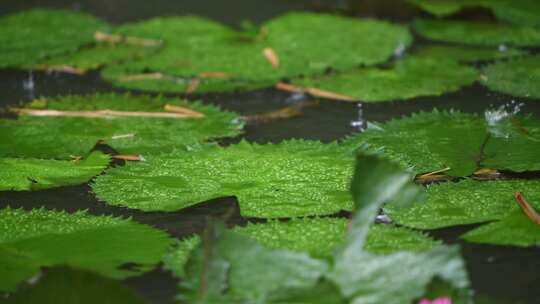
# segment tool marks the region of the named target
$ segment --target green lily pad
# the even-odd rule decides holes
[[[163,112],[166,104],[184,107],[206,115],[202,118],[192,118],[182,119],[170,118],[118,117],[110,119],[101,118],[61,117],[39,117],[23,115],[15,120],[4,119],[0,121],[0,155],[13,157],[68,158],[72,155],[86,155],[100,140],[123,154],[159,154],[214,138],[239,135],[242,125],[234,113],[220,111],[217,107],[196,102],[192,103],[177,99],[158,97],[111,94],[98,94],[85,96],[68,96],[48,100],[40,106],[45,110],[74,111],[93,111],[100,110],[158,112]],[[39,100],[33,104],[40,104]]]
[[[125,219],[102,216],[92,216],[84,212],[69,214],[62,212],[37,209],[29,211],[8,208],[0,210],[0,226],[10,228],[0,230],[0,268],[2,275],[0,279],[0,291],[13,291],[19,283],[38,273],[41,267],[48,267],[61,265],[94,272],[113,278],[123,278],[139,274],[153,268],[159,261],[171,241],[165,232]],[[121,266],[131,263],[135,266],[127,268]]]
[[[502,51],[494,48],[468,47],[441,45],[431,45],[422,47],[413,54],[418,57],[425,58],[425,57],[432,58],[439,60],[454,60],[459,62],[468,63],[482,61],[487,61],[511,57],[521,56],[527,53],[518,49],[513,49],[513,48]]]
[[[509,246],[529,247],[533,246],[537,248],[540,244],[540,226],[529,219],[522,210],[514,210],[505,217],[498,221],[484,225],[478,228],[472,230],[462,235],[462,238],[471,242]],[[535,195],[534,202],[537,209],[540,205],[540,195]]]
[[[352,220],[346,244],[341,251],[335,255],[335,261],[332,268],[326,277],[338,287],[342,295],[354,303],[372,304],[385,303],[393,304],[408,303],[418,299],[426,293],[429,284],[437,277],[448,283],[451,287],[460,290],[466,290],[469,284],[464,263],[460,256],[458,247],[440,246],[430,250],[421,252],[410,252],[404,251],[386,255],[374,255],[362,250],[367,240],[369,226],[373,219],[377,215],[382,204],[387,201],[395,201],[397,206],[405,207],[419,197],[420,189],[412,183],[412,177],[409,172],[400,170],[398,165],[378,158],[374,156],[358,155],[356,168],[351,187],[352,194],[355,202],[356,210]],[[409,270],[396,272],[396,269]]]
[[[275,144],[250,144],[244,141],[224,148],[217,146],[203,146],[152,158],[145,162],[130,163],[120,168],[114,168],[96,179],[92,187],[98,198],[112,205],[118,205],[148,211],[175,211],[215,198],[230,196],[237,196],[242,216],[270,218],[331,214],[344,210],[350,210],[352,203],[347,188],[351,175],[353,158],[350,152],[334,143],[328,144],[312,141],[293,140]]]
[[[344,245],[348,220],[341,218],[301,218],[284,222],[280,221],[272,221],[262,224],[249,224],[245,227],[234,227],[233,231],[254,239],[264,246],[276,249],[286,249],[298,252],[305,252],[316,258],[330,259],[339,247]],[[405,228],[388,225],[371,225],[365,249],[371,253],[380,254],[387,254],[403,250],[412,251],[424,251],[435,247],[441,243],[421,233]],[[197,235],[178,242],[177,246],[164,257],[165,268],[173,272],[176,276],[181,277],[185,275],[184,269],[191,253],[201,243],[201,238]]]
[[[532,56],[528,57],[518,58],[513,60],[503,61],[487,66],[482,70],[484,77],[481,77],[481,82],[491,90],[515,96],[540,99],[540,87],[537,85],[540,78],[540,56]]]
[[[491,23],[485,22],[474,22],[447,20],[435,20],[419,19],[414,22],[414,28],[417,33],[431,40],[449,42],[468,45],[489,46],[494,46],[505,45],[523,47],[532,47],[540,45],[540,29],[532,27]]]
[[[540,7],[539,2],[527,0],[457,0],[448,1],[434,0],[409,0],[409,2],[434,15],[439,17],[443,17],[451,15],[468,8],[474,8],[479,7],[491,10],[497,18],[511,23],[532,26],[540,26]]]
[[[103,77],[118,86],[151,90],[173,91],[177,92],[186,90],[194,78],[198,80],[197,92],[249,89],[271,85],[281,79],[306,74],[319,73],[329,68],[344,69],[356,66],[383,62],[390,58],[397,47],[410,45],[412,39],[407,28],[381,21],[352,19],[337,16],[307,13],[293,13],[276,18],[261,26],[260,32],[254,35],[236,31],[222,25],[206,19],[195,17],[175,17],[157,18],[138,23],[125,25],[118,28],[119,33],[163,40],[167,43],[162,51],[151,57],[104,69]],[[263,51],[270,47],[279,59],[279,66],[275,67],[263,56]],[[320,39],[320,37],[330,37],[333,39]]]
[[[505,218],[513,209],[519,209],[514,197],[515,191],[522,191],[527,194],[531,201],[540,200],[540,182],[532,180],[519,180],[483,182],[468,179],[457,183],[444,183],[428,186],[427,191],[427,201],[416,204],[410,208],[397,208],[391,205],[387,205],[385,210],[396,223],[409,227],[420,229],[434,229],[458,225],[481,223]]]
[[[78,72],[83,73],[89,70],[94,70],[106,65],[124,62],[128,60],[135,60],[149,55],[157,51],[158,49],[154,47],[148,47],[131,45],[111,44],[101,43],[92,47],[84,48],[72,54],[55,57],[45,61],[36,66],[38,68],[50,69],[66,67],[74,67]]]
[[[42,278],[41,277],[36,285],[26,288],[22,288],[15,293],[10,295],[6,298],[0,298],[0,304],[71,304],[75,303],[82,304],[92,304],[96,303],[107,304],[127,303],[132,304],[140,304],[145,303],[140,296],[119,281],[103,277],[89,272],[77,271],[64,268],[56,268],[52,269],[48,269]]]
[[[109,163],[110,157],[100,152],[93,152],[86,158],[82,160],[65,161],[55,160],[12,158],[0,158],[0,191],[12,190],[19,191],[39,190],[56,187],[81,184],[86,182],[104,170]]]
[[[448,168],[447,174],[453,176],[468,176],[480,168],[504,169],[518,172],[540,170],[540,162],[535,152],[540,150],[540,122],[530,117],[517,116],[502,110],[486,113],[487,120],[476,115],[457,112],[440,112],[436,110],[430,113],[422,112],[403,118],[390,121],[378,127],[370,128],[364,132],[354,136],[345,141],[345,145],[367,146],[369,150],[377,151],[399,162],[404,168],[411,168],[417,173],[426,173]]]
[[[444,60],[414,57],[410,57],[396,62],[392,69],[374,68],[366,68],[358,70],[324,76],[294,80],[294,84],[303,87],[313,87],[352,97],[364,102],[374,102],[409,99],[420,96],[436,96],[459,90],[463,86],[472,84],[477,79],[477,71],[473,68],[462,65],[450,60]]]
[[[467,180],[456,183],[445,183],[429,186],[427,190],[427,201],[406,209],[398,208],[389,204],[385,209],[391,218],[398,224],[419,229],[435,229],[459,225],[492,222],[475,229],[463,235],[466,240],[474,242],[503,245],[526,246],[536,245],[540,239],[540,226],[533,223],[523,214],[514,197],[514,193],[518,191],[523,193],[529,203],[535,207],[540,207],[540,182],[536,180],[516,180],[483,182],[471,180]]]
[[[77,51],[81,46],[92,44],[94,40],[94,33],[99,30],[107,30],[108,26],[105,22],[92,16],[79,12],[55,10],[36,9],[10,15],[0,18],[0,67],[16,66],[37,64],[50,57],[62,55]]]

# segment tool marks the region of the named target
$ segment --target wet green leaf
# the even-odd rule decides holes
[[[192,303],[217,303],[225,301],[234,302],[265,303],[276,293],[282,290],[312,288],[329,266],[325,262],[311,258],[306,253],[302,253],[263,247],[254,240],[242,235],[221,228],[214,232],[211,238],[205,238],[202,245],[196,249],[187,265],[186,277],[182,284],[180,298]]]
[[[334,143],[328,144],[312,141],[293,140],[277,144],[250,144],[244,141],[227,147],[211,146],[200,147],[152,158],[146,162],[130,163],[121,168],[114,168],[95,180],[93,190],[99,199],[113,205],[117,205],[149,211],[174,211],[215,198],[230,196],[237,196],[242,216],[271,218],[329,214],[335,213],[341,210],[350,210],[352,203],[347,187],[351,175],[353,158],[350,152]]]
[[[0,210],[0,242],[0,273],[0,291],[13,291],[18,284],[38,273],[41,267],[48,267],[60,265],[85,270],[92,271],[111,278],[123,278],[139,274],[153,268],[159,261],[171,241],[165,232],[125,219],[102,216],[92,216],[80,211],[73,214],[55,211],[47,211],[43,209],[35,209],[31,211],[7,208]]]
[[[459,46],[437,45],[431,45],[422,47],[415,51],[414,55],[418,57],[427,57],[439,60],[448,59],[466,63],[481,61],[486,61],[518,56],[525,55],[526,52],[516,49],[509,49],[502,51],[495,48],[465,47]]]
[[[242,124],[237,121],[235,113],[220,111],[217,107],[196,102],[190,103],[182,100],[162,97],[138,96],[111,94],[97,94],[85,96],[68,96],[47,100],[44,109],[66,111],[92,111],[99,110],[163,112],[166,104],[182,106],[204,114],[205,118],[191,118],[185,119],[163,118],[127,117],[107,119],[101,118],[57,117],[37,117],[24,115],[15,120],[6,119],[0,120],[0,155],[14,157],[67,158],[71,155],[85,155],[101,140],[123,154],[141,154],[145,156],[167,152],[216,137],[236,136],[241,132]]]
[[[386,210],[392,219],[399,224],[420,229],[433,229],[458,225],[479,223],[502,219],[512,211],[519,208],[514,198],[515,191],[522,191],[531,196],[531,200],[540,199],[539,182],[533,180],[487,181],[477,181],[468,179],[457,183],[444,183],[428,186],[426,202],[419,203],[407,209],[398,208],[391,205],[386,206]]]
[[[521,209],[512,208],[515,209],[499,221],[489,223],[466,233],[462,236],[465,240],[478,243],[492,244],[509,246],[530,247],[536,247],[540,245],[540,226],[531,221],[524,213]],[[527,200],[538,209],[540,206],[540,194],[536,191],[540,185],[540,183],[536,183],[536,189],[526,188],[533,191],[524,191],[529,194]]]
[[[108,26],[105,22],[84,13],[69,11],[36,9],[1,17],[0,22],[0,67],[27,65],[41,63],[44,59],[77,51],[81,46],[92,44],[94,40],[94,32],[98,30],[107,30]]]
[[[284,249],[299,252],[305,252],[316,258],[330,259],[338,248],[344,244],[348,220],[341,218],[303,218],[286,221],[272,221],[262,224],[249,224],[245,227],[236,227],[232,230],[237,233],[248,236],[267,248]],[[378,224],[370,227],[365,248],[369,252],[377,254],[387,254],[403,250],[412,251],[423,251],[431,249],[441,243],[425,235],[406,228],[397,227],[392,225]],[[169,252],[164,258],[165,267],[179,277],[185,276],[184,268],[192,251],[200,244],[200,236],[194,236],[178,242],[174,249]]]
[[[507,94],[514,96],[540,99],[540,92],[538,84],[540,79],[540,56],[533,56],[529,57],[518,58],[513,60],[503,61],[487,66],[482,71],[484,76],[481,79],[482,83],[487,86],[490,90]]]
[[[328,68],[344,69],[364,64],[373,64],[386,61],[400,45],[406,48],[412,40],[407,28],[381,21],[369,20],[361,20],[329,15],[305,13],[292,13],[273,19],[262,25],[257,35],[243,33],[206,19],[195,17],[176,17],[156,18],[138,23],[125,25],[118,28],[120,33],[164,40],[166,44],[165,48],[156,55],[122,65],[110,67],[103,72],[104,77],[118,86],[151,90],[170,91],[186,91],[194,79],[198,79],[198,84],[194,90],[198,92],[239,89],[250,89],[272,85],[281,79],[306,74],[320,73]],[[279,58],[279,66],[275,67],[263,56],[263,51],[270,47]],[[180,60],[177,55],[183,54]]]
[[[447,60],[412,57],[398,61],[391,69],[377,68],[368,68],[330,75],[294,80],[293,84],[303,87],[313,87],[352,97],[363,102],[374,102],[409,99],[420,96],[436,96],[459,90],[461,87],[472,84],[477,79],[477,73],[475,69]]]
[[[427,190],[427,202],[417,204],[408,209],[398,209],[391,205],[386,206],[386,211],[395,222],[401,225],[422,229],[434,229],[458,225],[491,222],[462,235],[466,240],[474,242],[502,245],[527,246],[536,246],[540,237],[540,226],[533,223],[521,210],[514,197],[515,192],[522,192],[528,201],[536,208],[540,207],[540,183],[536,180],[516,180],[483,182],[471,180],[467,180],[456,183],[447,183],[429,186]]]
[[[413,26],[417,33],[432,40],[456,43],[460,44],[484,46],[495,46],[504,45],[524,47],[531,47],[540,45],[540,29],[531,27],[481,22],[474,22],[447,20],[436,20],[420,19],[415,21]]]
[[[409,2],[415,4],[423,10],[439,17],[451,15],[465,9],[480,8],[490,9],[498,19],[510,22],[516,24],[535,26],[540,25],[540,5],[537,1],[523,0],[450,0],[409,0]]]
[[[124,62],[128,60],[135,60],[151,54],[157,51],[157,48],[129,45],[118,45],[102,43],[91,47],[84,48],[72,54],[52,58],[52,59],[41,62],[37,67],[49,68],[53,69],[64,66],[74,67],[82,72],[97,69],[103,66],[111,64]]]
[[[87,158],[80,160],[65,161],[36,159],[12,158],[0,158],[0,191],[12,190],[19,191],[37,190],[62,186],[82,184],[86,182],[104,170],[108,165],[110,160],[109,156],[99,152],[95,152],[90,154]]]
[[[540,170],[540,164],[536,152],[540,139],[540,122],[530,117],[523,117],[504,109],[497,109],[487,113],[485,118],[476,115],[457,112],[444,112],[434,111],[430,113],[422,112],[403,118],[390,121],[378,127],[371,128],[346,140],[344,144],[360,146],[367,145],[369,150],[376,151],[399,162],[405,168],[411,168],[417,173],[426,173],[448,168],[447,174],[453,176],[468,176],[481,167],[510,170],[518,172]]]
[[[463,289],[468,286],[468,279],[464,264],[460,256],[458,247],[441,246],[424,252],[415,253],[406,251],[382,256],[371,254],[362,250],[367,238],[368,227],[376,216],[381,205],[390,200],[399,201],[399,205],[403,207],[416,199],[420,189],[412,183],[412,176],[407,172],[403,171],[395,164],[381,160],[374,156],[360,155],[357,158],[357,165],[351,188],[357,209],[353,218],[351,228],[346,245],[336,254],[335,263],[327,277],[338,286],[342,294],[353,303],[373,304],[384,303],[396,304],[409,303],[425,294],[428,285],[434,278],[439,277],[451,284],[454,288]]]
[[[64,268],[48,269],[42,278],[40,278],[36,285],[23,288],[6,298],[0,298],[0,304],[93,304],[97,303],[108,304],[124,304],[145,303],[142,299],[131,290],[118,281],[102,277],[93,273],[80,271],[76,271]]]

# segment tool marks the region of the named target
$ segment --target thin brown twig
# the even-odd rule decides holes
[[[538,225],[540,225],[540,216],[532,206],[528,203],[520,192],[515,192],[515,198],[517,202],[523,211],[529,219],[533,222]]]
[[[99,31],[94,32],[94,39],[99,42],[105,42],[119,44],[117,43],[122,43],[132,45],[137,45],[147,47],[152,47],[161,45],[163,43],[161,40],[149,39],[142,38],[138,37],[128,36],[116,34],[110,34]]]
[[[185,118],[201,118],[200,113],[196,115],[188,113],[156,112],[119,111],[107,110],[87,111],[70,111],[48,110],[22,109],[14,109],[17,114],[41,117],[70,117],[93,118],[104,118],[133,117],[156,118],[187,119]]]
[[[309,94],[313,96],[322,98],[338,100],[343,101],[354,102],[358,101],[356,99],[350,96],[340,94],[333,92],[320,89],[311,87],[300,87],[280,82],[275,85],[275,88],[281,90],[291,92],[303,92]]]
[[[277,69],[280,65],[280,61],[278,56],[274,49],[267,47],[268,48],[264,48],[262,52],[267,61],[271,64],[273,68]]]
[[[178,105],[165,104],[164,109],[165,111],[175,113],[190,115],[193,117],[198,117],[202,118],[205,117],[205,114],[190,109],[186,107],[176,106]]]

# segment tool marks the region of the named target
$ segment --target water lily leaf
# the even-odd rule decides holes
[[[19,191],[39,190],[61,186],[74,185],[84,183],[104,170],[109,163],[110,157],[100,152],[93,152],[86,158],[82,160],[65,161],[55,160],[12,158],[0,158],[0,191],[12,190]]]
[[[416,204],[410,208],[403,209],[388,205],[385,209],[391,218],[399,224],[420,229],[434,229],[456,225],[480,223],[504,218],[513,210],[519,209],[514,198],[514,192],[523,191],[529,195],[531,200],[540,199],[539,185],[538,181],[530,180],[519,180],[483,182],[468,179],[457,183],[444,183],[428,186],[426,202]]]
[[[337,249],[344,244],[348,220],[343,218],[301,218],[288,221],[272,221],[262,224],[249,224],[245,227],[235,227],[232,231],[247,236],[255,240],[265,247],[279,249],[286,249],[297,252],[305,252],[315,258],[322,258],[327,259],[331,258]],[[370,252],[377,254],[387,254],[403,250],[412,251],[426,251],[441,244],[424,234],[405,228],[382,224],[370,226],[365,249]],[[201,238],[197,235],[178,242],[175,248],[164,257],[165,268],[171,271],[178,277],[183,277],[185,266],[192,251],[200,244]]]
[[[536,152],[540,136],[539,121],[530,117],[517,116],[503,109],[499,109],[486,113],[486,118],[482,118],[476,115],[456,112],[444,112],[434,111],[430,113],[422,112],[414,114],[408,117],[390,121],[377,128],[371,128],[348,139],[344,144],[352,144],[357,146],[368,145],[370,150],[377,151],[399,162],[404,168],[412,168],[417,173],[425,173],[449,168],[446,173],[452,176],[469,176],[477,169],[483,167],[509,170],[519,172],[531,170],[539,170],[540,166]]]
[[[75,303],[84,304],[102,303],[107,304],[126,303],[135,304],[144,302],[135,292],[124,286],[121,282],[103,277],[89,272],[77,271],[64,268],[56,268],[48,270],[35,286],[23,288],[16,293],[10,295],[6,298],[0,298],[0,303],[5,304],[71,304]]]
[[[247,35],[206,19],[195,17],[175,17],[157,18],[138,23],[125,25],[118,28],[119,33],[165,40],[166,47],[156,55],[118,66],[113,66],[104,70],[103,76],[117,86],[150,90],[203,92],[239,89],[251,89],[270,85],[284,78],[289,78],[303,74],[318,73],[330,68],[342,69],[364,64],[373,64],[386,61],[399,46],[407,47],[413,40],[406,28],[381,21],[352,19],[337,16],[307,13],[293,13],[276,18],[262,25],[258,35]],[[268,61],[268,50],[272,50],[272,57],[279,58],[279,66]],[[188,88],[195,78],[198,82],[196,89]],[[321,40],[321,36],[333,38]],[[177,54],[183,54],[180,60]],[[360,37],[353,40],[349,37]]]
[[[197,248],[189,261],[179,298],[192,303],[213,303],[222,302],[226,299],[235,302],[266,303],[271,296],[281,290],[310,288],[315,286],[322,274],[328,269],[328,265],[323,261],[314,259],[305,253],[294,252],[285,250],[271,249],[262,246],[248,237],[221,228],[210,238],[203,239],[203,245]],[[257,280],[252,276],[257,274]]]
[[[540,99],[540,94],[538,88],[538,79],[540,79],[540,56],[530,56],[507,61],[503,61],[487,66],[482,70],[483,76],[480,81],[491,90],[515,96]]]
[[[489,9],[494,13],[497,18],[506,21],[516,24],[535,26],[540,25],[540,20],[539,16],[540,10],[540,6],[536,1],[522,0],[461,0],[457,1],[423,0],[409,0],[409,2],[434,15],[440,17],[451,15],[468,8],[474,8],[479,7]]]
[[[385,210],[395,222],[401,225],[422,229],[434,229],[458,225],[492,222],[475,229],[463,235],[464,239],[474,242],[503,245],[526,246],[536,245],[539,238],[540,227],[532,222],[523,212],[515,201],[514,194],[517,191],[523,192],[534,207],[538,208],[540,204],[540,183],[536,180],[516,180],[483,182],[471,180],[466,180],[456,183],[445,183],[429,186],[427,190],[427,201],[406,209],[399,209],[391,205],[386,206]]]
[[[55,10],[36,9],[5,16],[0,19],[0,67],[28,65],[41,63],[44,59],[77,51],[80,47],[93,43],[95,30],[108,30],[108,24],[92,16],[79,12]]]
[[[313,87],[352,97],[363,102],[374,102],[409,99],[420,96],[436,96],[459,90],[463,86],[472,84],[477,78],[476,70],[449,60],[444,60],[414,57],[410,57],[396,62],[392,69],[368,68],[325,76],[316,77],[293,80],[294,84],[303,87]]]
[[[499,221],[493,222],[472,230],[462,235],[462,238],[471,242],[500,245],[525,247],[538,246],[540,243],[540,226],[532,221],[520,210],[515,209]],[[532,192],[536,200],[540,199],[540,195],[538,193]],[[536,208],[540,207],[540,204],[536,203]],[[537,187],[540,185],[538,182]]]
[[[503,51],[493,48],[470,47],[439,45],[431,45],[422,47],[415,51],[414,55],[421,58],[426,57],[433,58],[439,60],[448,59],[458,61],[458,62],[469,63],[481,61],[486,61],[519,56],[526,54],[524,51],[517,49],[510,48]]]
[[[174,211],[211,199],[229,196],[237,196],[242,216],[270,218],[331,214],[344,210],[351,210],[352,202],[347,186],[352,170],[352,154],[334,143],[328,144],[312,141],[294,140],[275,144],[250,144],[244,141],[227,147],[207,146],[176,152],[167,156],[154,157],[145,162],[130,163],[121,168],[114,168],[96,179],[92,187],[98,198],[109,204],[150,211]]]
[[[122,95],[116,94],[97,94],[85,96],[67,96],[45,101],[43,109],[65,111],[93,111],[100,110],[158,112],[166,112],[165,105],[173,105],[187,108],[204,115],[204,117],[183,119],[136,117],[94,118],[68,117],[39,117],[24,115],[15,120],[0,119],[0,155],[15,157],[67,158],[71,155],[84,155],[93,148],[98,141],[104,142],[123,154],[157,154],[166,152],[215,137],[234,136],[240,133],[243,124],[237,122],[237,117],[234,113],[220,111],[216,106],[204,105],[199,102],[189,103],[182,100],[160,97]]]
[[[346,244],[341,251],[336,254],[334,266],[326,277],[338,286],[343,296],[350,299],[350,303],[374,304],[379,303],[409,303],[425,294],[428,285],[434,278],[438,277],[449,283],[453,288],[464,289],[468,287],[468,279],[463,261],[459,255],[458,247],[441,246],[424,252],[400,252],[383,256],[370,254],[362,249],[366,241],[368,227],[376,215],[380,206],[388,200],[399,200],[401,208],[410,203],[417,197],[420,189],[412,183],[410,173],[403,171],[395,164],[381,160],[375,156],[359,155],[357,159],[357,165],[351,188],[357,209],[353,218],[349,235]],[[396,269],[404,270],[396,272]]]
[[[157,51],[157,48],[146,47],[130,45],[110,44],[101,43],[92,47],[84,48],[72,54],[62,56],[58,56],[42,62],[34,67],[38,69],[67,71],[69,72],[72,67],[71,73],[82,74],[90,70],[94,70],[106,65],[123,62],[129,60],[134,60],[151,54]]]
[[[447,20],[436,20],[420,19],[415,21],[413,27],[418,34],[432,40],[456,43],[460,44],[484,46],[492,46],[507,45],[523,47],[531,47],[540,45],[540,29],[532,27],[481,22],[474,22]]]
[[[0,278],[0,291],[13,291],[21,281],[28,279],[39,272],[40,268],[61,265],[94,272],[113,278],[123,278],[139,274],[153,268],[158,262],[171,242],[166,233],[148,226],[136,223],[130,220],[105,216],[92,216],[84,212],[69,214],[63,212],[34,209],[30,211],[7,208],[0,210],[0,226],[10,228],[0,230],[0,265],[0,269],[3,274]],[[128,264],[134,267],[121,267]]]

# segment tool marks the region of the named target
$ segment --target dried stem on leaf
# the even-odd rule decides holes
[[[116,44],[122,43],[131,45],[135,45],[147,47],[151,47],[163,45],[161,40],[147,39],[138,37],[128,36],[116,34],[110,34],[99,31],[94,32],[94,39],[99,42],[106,42]]]
[[[54,65],[42,64],[38,64],[32,66],[33,69],[50,72],[60,72],[77,75],[83,75],[88,71],[85,69],[77,68],[72,66],[66,65]]]
[[[267,61],[271,64],[273,68],[278,68],[280,64],[280,61],[278,56],[274,49],[268,47],[263,49],[263,52],[262,52]]]
[[[127,75],[119,78],[118,80],[122,82],[136,81],[139,80],[168,80],[172,81],[177,79],[175,77],[169,76],[159,72],[154,72],[156,73],[147,73],[137,74]]]
[[[160,112],[148,112],[126,111],[100,110],[92,111],[70,111],[48,110],[22,109],[14,109],[19,115],[23,115],[43,117],[70,117],[93,118],[106,118],[108,119],[122,117],[133,117],[156,118],[186,119],[189,118],[201,118],[201,113],[194,114],[192,113],[182,113]]]
[[[540,216],[532,206],[528,203],[520,192],[515,192],[515,198],[520,207],[531,221],[538,225],[540,225]]]
[[[112,158],[117,160],[134,161],[144,161],[145,159],[140,155],[113,155]]]
[[[165,111],[175,113],[183,114],[187,115],[191,115],[191,117],[198,117],[202,118],[205,117],[205,114],[192,110],[186,107],[177,106],[175,105],[165,104],[164,109]]]
[[[343,95],[337,93],[319,89],[310,87],[299,87],[289,84],[280,82],[275,85],[275,88],[281,90],[290,92],[301,93],[306,93],[316,97],[338,100],[343,101],[354,102],[357,100],[354,98],[349,96]]]

